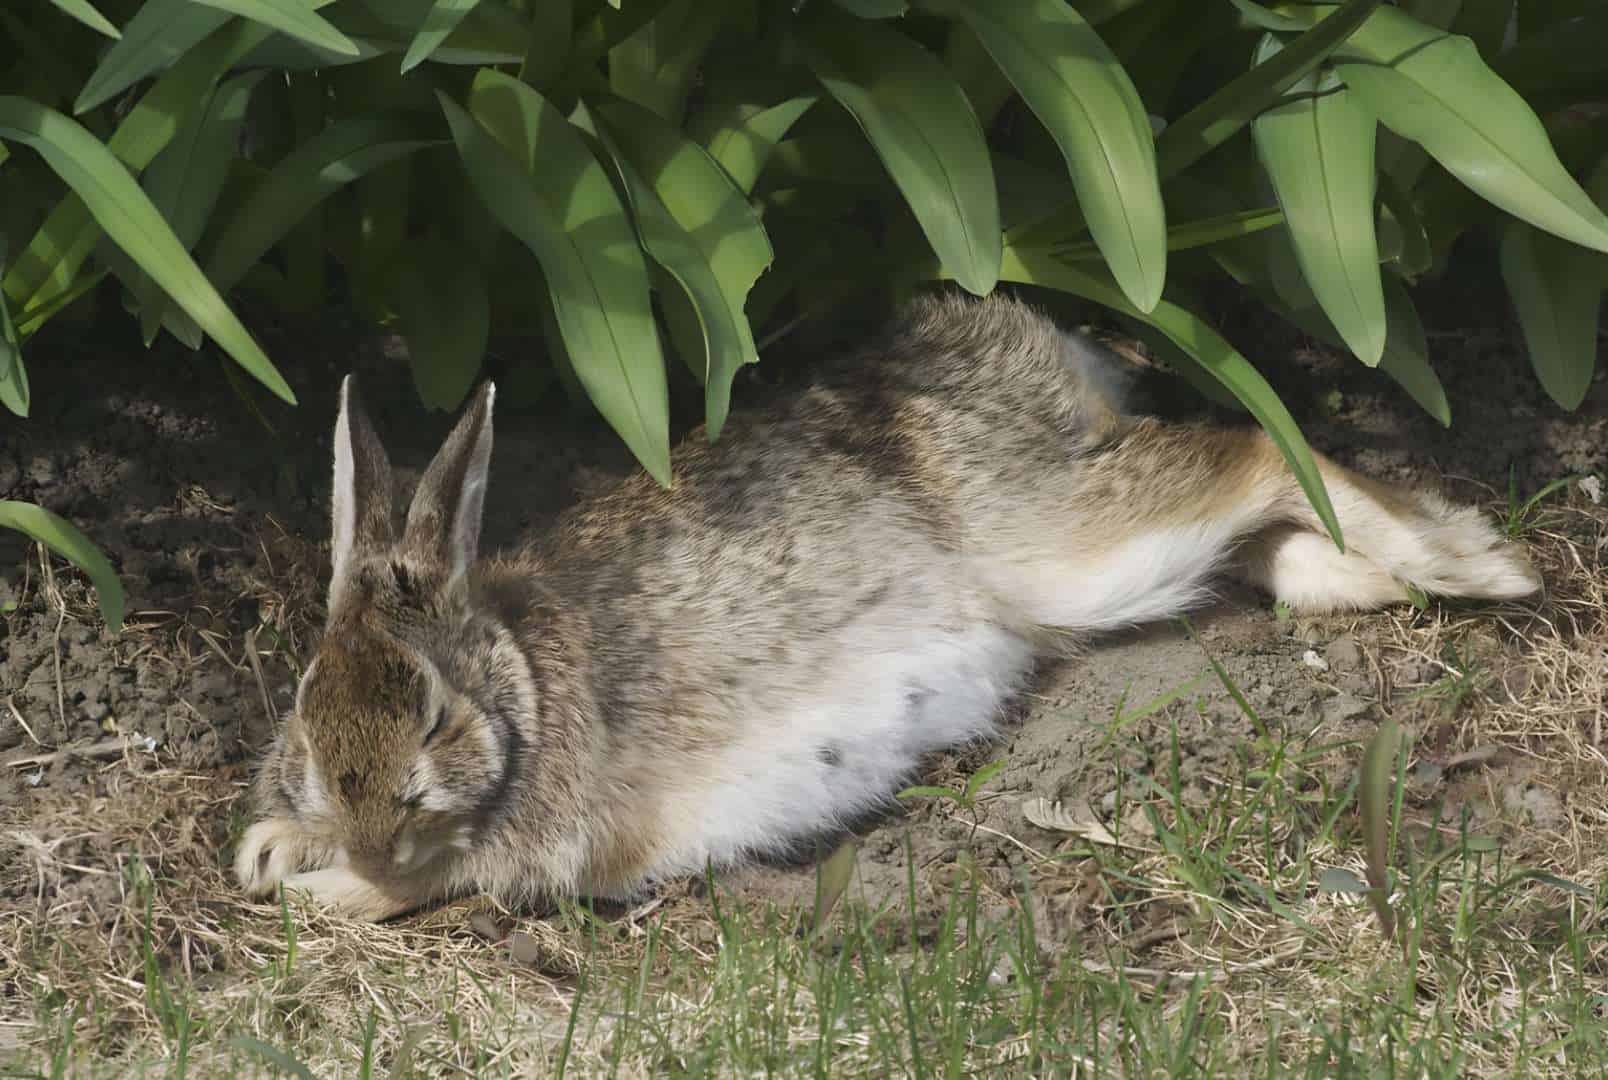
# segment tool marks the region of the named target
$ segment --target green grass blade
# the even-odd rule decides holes
[[[1427,338],[1415,306],[1404,283],[1393,274],[1384,278],[1384,294],[1388,327],[1380,369],[1405,390],[1411,398],[1444,427],[1451,426],[1451,413],[1445,391],[1429,362]]]
[[[1167,243],[1165,214],[1157,174],[1154,142],[1145,109],[1132,82],[1118,60],[1091,26],[1061,0],[929,0],[927,7],[962,18],[1057,143],[1066,162],[1081,211],[1094,240],[1129,300],[1142,311],[1150,311],[1159,300],[1165,283]]]
[[[1397,759],[1402,741],[1402,731],[1395,720],[1386,720],[1366,748],[1361,766],[1358,795],[1359,810],[1363,826],[1369,898],[1385,936],[1394,937],[1396,930],[1396,919],[1389,903],[1390,889],[1388,871],[1393,814],[1392,799]]]
[[[1317,67],[1374,13],[1382,0],[1352,0],[1338,9],[1325,8],[1327,15],[1276,55],[1230,82],[1171,124],[1156,138],[1157,170],[1164,181],[1176,175],[1251,122],[1258,113],[1275,103],[1284,90]]]
[[[1351,351],[1370,367],[1379,364],[1385,344],[1386,320],[1374,210],[1376,120],[1333,75],[1308,75],[1292,86],[1293,99],[1256,117],[1252,129],[1256,148],[1286,217],[1301,273]],[[1263,37],[1255,56],[1263,64],[1282,50],[1279,40],[1271,34]]]
[[[99,33],[114,40],[120,39],[122,35],[118,28],[113,24],[87,0],[50,0],[56,7],[73,18]]]
[[[424,406],[451,412],[458,408],[471,390],[480,371],[490,330],[490,306],[484,272],[459,244],[441,240],[411,241],[404,249],[390,292],[408,348],[414,384]]]
[[[1260,373],[1224,339],[1192,313],[1163,299],[1151,313],[1138,312],[1115,285],[1079,266],[1067,263],[1048,252],[1006,248],[1001,272],[1003,279],[1038,285],[1076,294],[1157,327],[1187,355],[1243,402],[1286,459],[1313,508],[1338,545],[1343,546],[1341,530],[1312,453],[1292,416]]]
[[[105,145],[75,121],[20,97],[0,97],[0,135],[32,146],[82,200],[100,227],[192,317],[235,361],[284,400],[294,403],[296,399],[282,377],[200,270],[136,181]]]
[[[770,243],[757,213],[711,155],[646,109],[623,101],[597,106],[608,144],[625,163],[626,181],[645,248],[684,289],[697,316],[704,343],[707,434],[711,442],[717,438],[729,411],[732,380],[741,366],[759,359],[744,305],[750,290],[774,258]]]
[[[428,58],[447,38],[470,12],[479,4],[481,0],[435,0],[409,45],[401,63],[401,72],[406,73]]]
[[[474,190],[500,224],[530,249],[543,266],[555,313],[572,364],[589,397],[651,475],[663,485],[670,484],[667,381],[660,344],[650,308],[647,267],[634,230],[610,180],[577,131],[538,92],[508,76],[485,69],[475,78],[470,114],[443,94],[440,99]]]
[[[709,153],[726,171],[743,193],[751,192],[771,153],[791,128],[818,100],[815,96],[799,96],[767,108],[741,104],[712,111],[700,119],[698,138]]]
[[[359,55],[359,49],[354,42],[315,11],[319,4],[303,0],[189,0],[194,4],[213,8],[242,17],[278,31],[314,47],[349,56]]]
[[[97,600],[109,630],[114,634],[121,630],[125,609],[125,595],[114,569],[104,555],[75,527],[60,517],[34,504],[17,501],[0,501],[0,525],[20,531],[68,560],[85,573],[96,590]]]
[[[988,150],[971,103],[940,61],[907,37],[880,24],[822,12],[804,35],[810,64],[825,89],[854,116],[905,199],[937,255],[960,285],[976,295],[987,295],[998,281],[1002,242],[998,198]]]
[[[1169,227],[1167,234],[1167,246],[1170,251],[1187,250],[1233,240],[1252,235],[1284,223],[1284,212],[1274,206],[1217,215]],[[1101,257],[1097,246],[1091,243],[1080,243],[1054,247],[1056,254],[1071,261],[1085,261]]]

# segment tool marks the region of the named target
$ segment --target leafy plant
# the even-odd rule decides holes
[[[454,409],[478,377],[492,335],[539,337],[528,372],[553,371],[586,395],[654,477],[669,483],[670,354],[701,387],[707,439],[719,438],[738,372],[768,343],[847,298],[891,303],[924,281],[950,280],[979,295],[1004,282],[1071,295],[1107,309],[1147,336],[1177,373],[1216,398],[1239,403],[1269,431],[1336,540],[1341,534],[1301,430],[1263,377],[1191,304],[1191,286],[1226,276],[1291,323],[1381,369],[1442,423],[1451,422],[1410,290],[1445,267],[1460,238],[1474,230],[1499,238],[1504,273],[1540,383],[1566,409],[1580,404],[1593,373],[1598,308],[1608,279],[1608,134],[1603,110],[1608,12],[1583,0],[1522,7],[1513,0],[1352,0],[1330,4],[1168,0],[525,0],[60,0],[0,14],[0,234],[9,239],[0,284],[0,404],[28,415],[27,343],[67,309],[120,296],[148,345],[164,332],[193,349],[206,339],[282,399],[295,395],[220,297],[237,290],[295,310],[341,300],[408,339],[414,381],[426,406]]]

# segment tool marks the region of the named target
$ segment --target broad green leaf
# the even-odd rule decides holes
[[[520,79],[539,90],[543,90],[559,78],[570,55],[574,25],[572,0],[545,0],[533,7],[529,14],[531,24],[525,54],[518,74]]]
[[[229,20],[229,13],[185,0],[147,0],[124,25],[121,37],[104,55],[91,76],[85,83],[74,105],[74,113],[80,115],[97,107],[142,79],[173,64]]]
[[[457,409],[472,388],[481,367],[490,329],[490,308],[483,270],[457,243],[434,239],[411,242],[399,260],[392,283],[392,298],[408,348],[414,384],[425,407],[450,411]]]
[[[700,140],[713,158],[724,168],[742,192],[751,192],[771,153],[793,125],[818,99],[812,96],[802,96],[789,99],[768,108],[740,105],[723,108],[702,118]]]
[[[308,0],[189,0],[194,4],[216,9],[251,20],[313,46],[339,54],[358,55],[358,47],[344,34],[314,11],[319,5]]]
[[[401,64],[401,71],[406,73],[429,57],[434,50],[441,45],[465,17],[479,4],[480,0],[435,0],[408,47]]]
[[[1258,116],[1252,126],[1257,151],[1284,212],[1302,274],[1352,352],[1371,367],[1378,364],[1384,349],[1386,322],[1375,221],[1375,118],[1332,74],[1310,75],[1293,85],[1293,99]],[[1276,36],[1266,35],[1257,49],[1257,62],[1265,62],[1282,49]]]
[[[98,603],[109,630],[114,634],[121,630],[125,607],[125,596],[115,571],[103,554],[73,525],[51,512],[31,503],[0,500],[0,526],[18,530],[68,560],[85,573],[96,590]]]
[[[1606,257],[1549,235],[1519,221],[1511,221],[1504,231],[1501,243],[1501,271],[1516,310],[1532,365],[1546,393],[1565,410],[1578,409],[1588,391],[1594,374],[1605,276],[1601,265]]]
[[[1429,362],[1427,338],[1415,306],[1404,283],[1394,275],[1385,275],[1384,292],[1387,320],[1386,342],[1379,368],[1402,387],[1416,403],[1445,427],[1451,426],[1451,413],[1444,389]]]
[[[1388,128],[1416,142],[1473,191],[1495,205],[1532,225],[1587,247],[1608,251],[1608,219],[1560,163],[1540,120],[1522,97],[1485,65],[1471,41],[1430,28],[1393,9],[1381,8],[1342,47],[1335,71]],[[1312,21],[1333,8],[1283,5],[1278,9]]]
[[[647,24],[609,50],[609,84],[616,94],[652,110],[666,120],[679,125],[696,68],[719,27],[726,10],[725,0],[672,0]]]
[[[1015,92],[1014,88],[965,21],[957,19],[952,22],[944,53],[945,62],[970,101],[985,131],[992,125],[1001,110]]]
[[[252,91],[264,73],[255,70],[233,78],[208,95],[204,107],[191,112],[170,144],[154,160],[142,179],[146,193],[188,251],[199,241],[226,179]],[[134,278],[124,280],[138,305],[144,342],[149,345],[157,333],[170,302],[148,274],[136,269]]]
[[[979,296],[989,293],[998,280],[1001,245],[998,199],[987,146],[970,101],[939,60],[904,35],[878,24],[836,14],[816,19],[805,36],[810,65],[826,90],[855,117],[904,197],[937,255],[965,289]]]
[[[1434,259],[1428,234],[1411,196],[1395,178],[1388,173],[1380,172],[1378,176],[1380,198],[1383,209],[1401,237],[1401,252],[1397,260],[1401,270],[1409,279],[1413,279],[1429,270]]]
[[[516,64],[521,61],[530,28],[526,17],[505,2],[479,3],[463,15],[455,27],[431,50],[429,58],[434,64],[452,65]],[[331,13],[330,19],[348,36],[390,42],[395,51],[404,51],[413,43],[421,26],[427,23],[436,0],[348,0]]]
[[[1138,311],[1109,279],[1062,260],[1047,251],[1005,248],[1001,278],[1070,292],[1154,326],[1240,400],[1280,450],[1317,515],[1343,551],[1343,540],[1340,527],[1311,450],[1291,415],[1261,374],[1214,330],[1190,312],[1164,299],[1149,313]]]
[[[1081,212],[1112,273],[1136,308],[1148,312],[1159,301],[1165,281],[1166,225],[1156,168],[1155,149],[1147,114],[1127,73],[1095,31],[1061,0],[927,0],[936,11],[952,11],[965,21],[1057,143],[1066,161]]]
[[[1451,32],[1468,37],[1474,41],[1481,54],[1489,63],[1494,61],[1502,51],[1507,32],[1513,20],[1517,0],[1464,0],[1450,27]]]
[[[1252,121],[1262,110],[1274,104],[1287,88],[1317,67],[1374,13],[1382,0],[1351,0],[1338,8],[1325,7],[1325,17],[1268,60],[1228,83],[1167,127],[1156,140],[1157,168],[1162,181],[1172,178]]]
[[[1559,21],[1531,36],[1522,36],[1513,47],[1495,58],[1491,65],[1496,74],[1533,103],[1542,92],[1580,90],[1584,99],[1600,88],[1608,71],[1608,52],[1602,45],[1608,38],[1608,8],[1599,6],[1597,10]]]
[[[750,289],[772,260],[772,248],[757,213],[715,160],[700,147],[644,108],[622,101],[596,106],[608,144],[620,159],[645,249],[682,286],[696,313],[704,341],[707,435],[712,443],[719,435],[729,409],[732,381],[739,367],[759,360],[744,306]]]
[[[652,476],[667,487],[670,482],[667,380],[658,336],[651,312],[646,264],[631,223],[608,177],[575,129],[538,93],[513,78],[484,69],[476,77],[470,101],[473,117],[444,94],[440,99],[474,190],[496,219],[535,255],[542,266],[567,353],[590,398]]]
[[[342,118],[290,152],[258,183],[211,244],[207,267],[211,279],[224,291],[236,286],[249,269],[327,196],[376,167],[443,141],[438,125],[414,112],[364,112]]]
[[[57,8],[99,33],[114,40],[121,38],[121,32],[87,0],[50,0]]]
[[[189,51],[157,80],[120,122],[105,147],[135,172],[143,170],[176,132],[183,119],[204,102],[207,90],[238,60],[271,35],[266,28],[247,22],[237,22]],[[2,288],[16,303],[19,326],[77,288],[86,277],[78,272],[102,233],[80,198],[71,194],[58,204],[5,274]]]
[[[839,846],[817,869],[817,885],[811,925],[813,934],[820,936],[828,927],[831,913],[852,880],[857,860],[858,843],[855,838],[851,837],[842,842]]]
[[[880,20],[903,16],[909,10],[909,4],[904,0],[832,0],[841,8],[863,19]]]
[[[96,138],[72,119],[19,97],[0,97],[0,135],[32,146],[82,200],[102,230],[171,296],[234,360],[283,399],[294,404],[296,399],[283,379],[205,276],[123,164]]]
[[[16,415],[23,417],[28,417],[31,403],[31,394],[19,338],[3,293],[0,293],[0,403]]]

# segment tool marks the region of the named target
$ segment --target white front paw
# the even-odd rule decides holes
[[[287,894],[298,892],[308,894],[315,906],[330,912],[350,917],[372,921],[381,921],[417,906],[424,897],[411,895],[407,890],[383,889],[359,876],[346,865],[293,874],[283,882]]]
[[[287,818],[271,818],[254,824],[246,830],[237,849],[235,860],[235,874],[245,892],[253,896],[271,895],[282,882],[303,870],[327,864],[330,860],[327,844],[307,832],[299,823]]]

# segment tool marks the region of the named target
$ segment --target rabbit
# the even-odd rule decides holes
[[[1272,441],[1261,431],[1175,425],[1125,412],[1113,358],[1016,299],[934,296],[913,300],[876,344],[823,369],[808,386],[766,407],[734,414],[714,446],[696,432],[677,448],[668,490],[639,472],[515,550],[482,558],[477,551],[491,455],[494,386],[483,384],[420,480],[400,532],[394,531],[389,460],[347,376],[335,428],[331,575],[325,635],[253,783],[259,819],[237,845],[236,877],[250,896],[304,889],[317,904],[355,919],[382,920],[453,897],[484,893],[521,908],[575,895],[626,901],[677,877],[782,854],[880,810],[928,752],[995,736],[1003,706],[1040,656],[1074,639],[1174,616],[1207,601],[1215,575],[1231,570],[1303,613],[1370,609],[1406,600],[1409,586],[1437,595],[1507,600],[1535,593],[1541,582],[1519,545],[1505,542],[1477,511],[1375,482],[1318,458],[1347,546],[1329,539]]]

